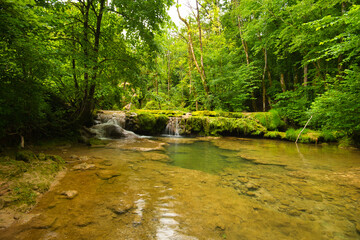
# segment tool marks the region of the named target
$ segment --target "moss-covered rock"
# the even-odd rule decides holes
[[[281,118],[277,111],[275,110],[271,110],[268,112],[262,112],[252,113],[249,115],[253,117],[256,119],[264,126],[269,130],[271,131],[275,131],[284,130],[285,128],[285,123]]]
[[[260,124],[254,119],[250,117],[240,118],[211,117],[203,117],[193,116],[188,118],[181,121],[181,125],[185,125],[185,133],[189,135],[192,134],[210,136],[260,136],[264,135],[267,131],[265,127]]]
[[[27,163],[38,160],[38,159],[35,153],[29,150],[21,150],[23,151],[18,151],[15,156],[16,160],[27,162]]]
[[[158,113],[153,114],[147,111],[140,111],[142,112],[127,114],[126,121],[126,129],[134,132],[138,134],[151,135],[155,135],[160,134],[165,130],[168,120],[169,122],[169,118],[167,115],[161,114],[156,114]]]

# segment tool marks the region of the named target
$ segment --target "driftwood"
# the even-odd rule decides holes
[[[301,134],[305,129],[308,124],[312,118],[312,114],[311,116],[307,122],[304,127],[299,134],[295,142],[296,143],[297,143],[299,138]]]

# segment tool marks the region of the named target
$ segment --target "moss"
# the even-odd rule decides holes
[[[61,157],[54,155],[48,155],[40,152],[37,156],[41,156],[41,160],[34,159],[26,162],[22,160],[20,161],[8,156],[0,158],[0,182],[6,182],[7,186],[10,191],[0,198],[6,201],[6,207],[14,207],[26,211],[30,209],[36,202],[36,198],[39,194],[47,191],[56,174],[62,169],[65,162]],[[26,151],[27,155],[33,156],[37,154],[30,151]]]
[[[109,142],[108,141],[96,138],[90,138],[89,140],[89,144],[92,146],[100,146],[105,145]]]
[[[319,137],[322,142],[336,142],[337,140],[335,133],[331,131],[328,131],[324,130],[323,132],[322,130]]]
[[[276,139],[286,139],[286,134],[285,132],[273,131],[268,131],[264,136],[265,138]]]
[[[196,134],[216,136],[224,136],[228,135],[237,136],[261,136],[266,132],[266,128],[258,123],[254,119],[250,117],[246,118],[236,118],[214,117],[201,117],[193,116],[185,120],[185,126],[187,134]]]
[[[31,151],[27,150],[21,150],[23,151],[18,151],[15,156],[16,160],[27,162],[30,162],[38,160],[37,156],[36,155],[36,154]]]
[[[341,148],[346,148],[351,147],[354,143],[352,139],[350,137],[346,136],[344,137],[339,140],[339,144],[338,147]]]
[[[213,117],[220,116],[218,115],[220,114],[215,111],[196,111],[191,113],[193,114],[191,115],[196,116],[209,116]]]
[[[280,118],[280,116],[276,110],[271,110],[268,112],[262,112],[256,113],[252,113],[249,115],[253,117],[256,119],[264,126],[269,130],[273,131],[276,130],[281,130],[285,128],[285,125],[284,121]]]

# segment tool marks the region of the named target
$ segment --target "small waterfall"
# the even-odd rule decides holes
[[[124,129],[125,125],[125,121],[126,117],[125,113],[121,112],[111,111],[102,111],[97,115],[97,119],[95,121],[95,125],[88,129],[91,134],[100,139],[105,138],[117,139],[124,138],[138,138],[139,136],[132,132]]]
[[[180,126],[179,121],[182,119],[179,117],[170,117],[169,121],[165,129],[165,134],[173,136],[178,137],[180,136],[179,131],[180,133]]]

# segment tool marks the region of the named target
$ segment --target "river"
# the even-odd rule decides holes
[[[109,141],[108,145],[93,147],[79,145],[54,149],[49,152],[61,155],[70,162],[65,176],[48,192],[42,197],[28,216],[0,233],[0,239],[175,239],[347,239],[360,239],[360,152],[356,150],[344,150],[331,145],[297,145],[293,143],[258,139],[224,138],[174,138],[160,137]]]

